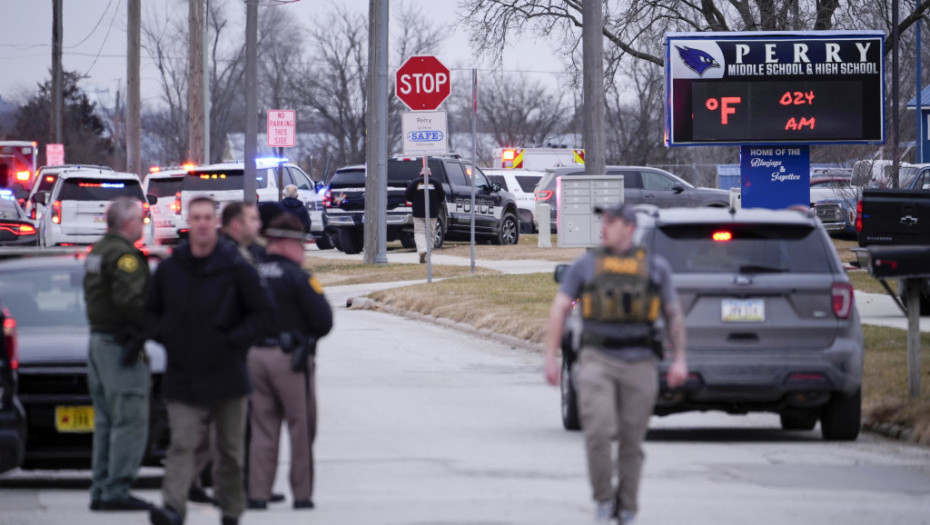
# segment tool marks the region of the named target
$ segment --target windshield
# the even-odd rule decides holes
[[[180,190],[183,177],[172,177],[170,178],[151,178],[148,180],[147,193],[159,197],[174,197],[179,190]]]
[[[832,273],[829,254],[824,245],[822,237],[811,226],[761,225],[722,225],[710,224],[706,225],[671,225],[660,227],[653,239],[643,238],[646,245],[654,241],[654,249],[668,260],[675,273]]]
[[[0,298],[15,318],[20,328],[39,327],[87,326],[83,293],[83,266],[74,266],[69,268],[29,269],[6,271],[0,272]]]
[[[57,200],[98,201],[109,201],[124,196],[142,199],[143,195],[138,180],[132,180],[128,179],[118,180],[72,178],[64,181]]]

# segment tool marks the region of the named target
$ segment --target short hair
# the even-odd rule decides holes
[[[138,199],[126,196],[115,198],[110,204],[106,214],[107,226],[109,230],[118,230],[127,222],[135,217],[137,212],[141,214],[141,204]]]
[[[227,205],[223,210],[221,218],[221,226],[226,227],[233,221],[240,218],[244,213],[245,209],[251,206],[256,206],[252,203],[243,201],[236,201],[238,202],[233,202]]]
[[[209,197],[204,196],[200,196],[192,199],[188,204],[188,209],[198,204],[209,204],[215,211],[216,207],[216,201]]]
[[[299,194],[297,186],[293,184],[289,184],[284,187],[283,193],[285,197],[289,197],[296,198]]]

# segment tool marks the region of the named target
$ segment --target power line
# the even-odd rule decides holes
[[[96,56],[90,66],[85,72],[83,76],[87,76],[93,68],[97,62],[100,57],[102,52],[113,26],[113,24],[119,11],[119,8],[121,4],[121,0],[119,0],[112,16],[106,33],[99,49]]]
[[[100,25],[109,9],[111,4],[112,4],[112,0],[109,1],[105,9],[91,31],[86,37],[76,44],[69,46],[65,47],[65,49],[72,49],[78,47],[88,40],[96,31]],[[114,13],[115,18],[116,13]],[[118,12],[118,5],[117,10]],[[111,24],[112,26],[112,19]]]

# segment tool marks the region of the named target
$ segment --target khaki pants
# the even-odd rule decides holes
[[[426,219],[422,217],[413,217],[414,227],[414,238],[416,245],[417,253],[427,253],[426,234]],[[433,236],[435,236],[435,230],[437,222],[435,217],[430,217],[430,230]]]
[[[267,348],[259,347],[251,350],[248,356],[248,369],[253,387],[251,397],[249,467],[248,494],[250,499],[267,501],[271,494],[278,460],[281,424],[286,421],[289,434],[291,454],[290,463],[290,484],[295,500],[310,500],[312,495],[312,451],[313,427],[311,419],[311,386],[308,382],[312,376],[312,367],[309,373],[295,372],[290,369],[291,357],[276,347]],[[315,399],[312,407],[315,413]]]
[[[187,499],[195,469],[195,450],[200,440],[204,413],[208,412],[214,420],[218,453],[214,485],[223,517],[239,518],[245,509],[245,497],[243,489],[243,465],[246,398],[242,397],[199,406],[169,400],[167,404],[171,441],[167,455],[162,489],[164,505],[178,513],[184,519]]]
[[[582,349],[573,372],[578,398],[581,422],[585,437],[589,475],[594,499],[599,502],[611,501],[619,495],[619,509],[636,512],[640,479],[644,457],[642,445],[658,393],[658,377],[656,364],[653,358],[635,362],[625,362],[608,356],[591,347]],[[616,467],[619,477],[619,487],[615,493],[612,483],[611,441],[614,435],[619,435],[618,455]]]

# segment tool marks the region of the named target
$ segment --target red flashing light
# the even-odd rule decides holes
[[[149,173],[158,173],[160,170],[160,166],[151,166],[149,169]]]
[[[177,191],[175,197],[175,201],[171,204],[171,208],[175,214],[180,215],[182,206],[181,199],[181,191]]]
[[[8,309],[3,308],[3,313],[5,317],[3,324],[3,334],[5,341],[5,345],[7,349],[7,356],[10,362],[10,366],[12,370],[17,370],[19,366],[17,327],[16,321],[11,315]]]
[[[732,233],[728,231],[717,231],[712,234],[712,239],[716,242],[729,242],[732,238]]]
[[[552,196],[554,192],[551,190],[543,190],[534,192],[535,200],[549,200]]]
[[[193,163],[186,163],[182,165],[182,169],[183,169],[186,171],[190,171],[194,169],[195,168],[195,164]]]
[[[54,182],[55,179],[54,176],[46,176],[45,179],[46,182]]]
[[[506,161],[512,161],[515,157],[516,152],[512,149],[507,149],[502,151],[502,159]]]
[[[26,171],[19,171],[16,173],[16,177],[18,181],[28,181],[30,177],[30,173],[27,169]]]
[[[325,208],[329,208],[333,207],[333,201],[332,196],[331,189],[327,189],[324,194],[323,199],[323,205]]]

